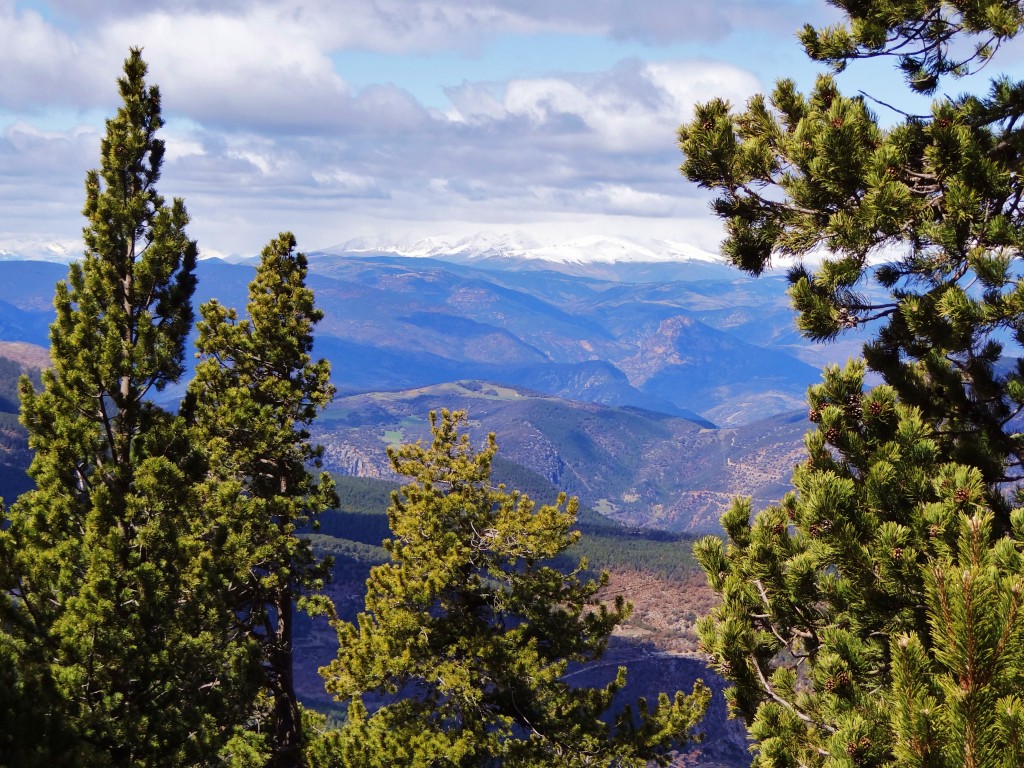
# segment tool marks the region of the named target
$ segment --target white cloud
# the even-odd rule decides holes
[[[739,103],[758,86],[753,75],[728,64],[708,61],[625,61],[604,72],[571,73],[552,65],[547,76],[485,82],[468,79],[448,89],[449,110],[426,110],[409,92],[383,82],[356,90],[335,68],[332,53],[351,48],[388,51],[472,49],[501,34],[553,31],[641,37],[647,32],[626,29],[627,4],[619,0],[457,2],[453,0],[285,0],[278,2],[172,0],[156,5],[107,0],[49,0],[50,17],[76,20],[56,27],[40,15],[0,0],[0,36],[18,44],[0,48],[0,65],[19,76],[0,81],[0,102],[16,117],[0,138],[0,201],[17,226],[74,235],[80,230],[82,175],[97,164],[100,124],[54,132],[43,111],[58,107],[77,121],[80,109],[109,114],[117,99],[114,81],[129,45],[141,45],[164,98],[167,150],[161,193],[184,197],[194,221],[189,230],[206,251],[253,253],[280,229],[293,229],[307,248],[392,229],[437,234],[449,226],[462,233],[488,227],[561,228],[577,236],[610,227],[625,234],[664,227],[663,237],[678,236],[684,222],[706,248],[718,239],[716,221],[706,211],[706,198],[679,178],[675,130],[697,101],[721,94]],[[633,26],[652,23],[656,9],[679,14],[678,4],[652,0]],[[726,0],[693,22],[711,25],[715,14],[734,13],[744,0]]]
[[[165,144],[165,162],[172,163],[187,157],[205,155],[207,151],[200,135],[196,135],[189,131],[182,131],[172,124],[172,126],[163,130],[161,137]]]
[[[563,115],[590,116],[594,111],[595,105],[581,87],[564,79],[546,78],[542,79],[522,80],[511,81],[505,89],[504,106],[508,114],[525,116],[536,124],[542,124]]]
[[[442,233],[445,227],[547,226],[553,222],[577,235],[607,230],[628,234],[625,222],[664,220],[665,236],[678,235],[680,222],[710,220],[704,201],[678,177],[674,129],[704,88],[744,90],[753,80],[734,68],[685,63],[650,65],[630,61],[606,73],[517,81],[507,84],[465,84],[453,93],[452,113],[427,115],[402,92],[382,87],[363,95],[367,102],[392,106],[381,123],[373,122],[374,109],[364,104],[367,120],[314,134],[259,130],[228,130],[194,119],[171,123],[163,134],[169,149],[160,190],[167,196],[183,196],[194,221],[189,230],[207,251],[253,253],[279,229],[294,229],[307,248],[321,246],[357,235],[422,226],[426,234]],[[77,169],[51,181],[63,184],[62,197],[71,234],[81,226],[81,173],[97,164],[98,133],[94,130],[48,135],[25,123],[8,129],[8,152],[20,154],[27,167],[63,153],[78,151]],[[160,80],[165,95],[171,89]],[[707,236],[698,245],[708,247]]]
[[[467,3],[450,0],[280,0],[242,4],[179,0],[158,6],[132,4],[50,1],[66,13],[77,12],[80,29],[72,36],[32,10],[18,10],[11,0],[0,0],[0,66],[19,75],[0,81],[0,96],[11,106],[50,104],[65,107],[106,109],[117,100],[112,81],[129,46],[142,46],[151,68],[151,79],[162,86],[167,110],[216,126],[274,131],[324,132],[367,121],[388,130],[428,118],[427,113],[409,94],[393,86],[379,85],[356,94],[333,65],[332,53],[352,49],[397,52],[476,47],[497,35],[538,31],[614,34],[614,22],[628,7],[619,0],[598,2],[587,11],[575,0],[552,9],[536,3],[488,2]],[[524,79],[502,84],[464,83],[447,91],[454,104],[449,117],[460,122],[514,115],[540,125],[575,118],[606,139],[608,147],[622,146],[636,130],[627,128],[652,112],[650,104],[637,107],[635,96],[646,88],[663,97],[664,112],[679,115],[669,97],[677,95],[664,67],[652,66],[647,70],[620,68],[613,78],[598,81],[577,77]],[[684,18],[694,15],[661,1],[644,4]],[[702,70],[719,67],[718,79],[729,79],[729,66],[704,64]]]
[[[169,0],[160,3],[157,14],[175,18],[272,18],[286,37],[298,31],[320,50],[354,48],[392,53],[433,51],[455,47],[474,48],[495,35],[511,32],[527,32],[566,26],[564,20],[557,23],[533,18],[499,2],[465,2],[460,0],[283,0]],[[147,18],[153,15],[152,5],[125,0],[49,0],[48,5],[59,10],[60,15],[74,18],[78,26],[129,29],[140,24],[148,24]]]
[[[19,10],[12,0],[0,0],[0,70],[5,74],[0,80],[0,101],[7,109],[18,108],[34,110],[56,103],[78,107],[88,105],[96,95],[99,84],[87,62],[79,61],[80,45],[71,36],[57,29],[34,10]]]
[[[174,15],[162,12],[116,21],[103,29],[104,46],[115,47],[124,40],[143,47],[154,81],[159,82],[169,111],[179,111],[203,122],[225,125],[254,124],[282,128],[333,122],[332,112],[345,108],[352,94],[343,79],[336,74],[329,58],[320,49],[314,32],[285,14],[259,6],[246,14],[230,16],[220,13]]]
[[[66,193],[63,187],[73,185],[74,192],[80,194],[85,171],[96,165],[100,135],[92,126],[78,126],[66,131],[43,130],[24,120],[18,120],[5,127],[0,137],[0,183],[23,189],[14,199],[0,198],[4,213],[10,214],[11,206],[23,204],[25,199],[53,197],[63,197]]]
[[[311,175],[316,183],[337,195],[349,195],[359,197],[376,197],[382,195],[373,178],[335,167],[333,168],[313,170]]]
[[[616,184],[599,184],[592,187],[580,190],[576,194],[580,201],[593,210],[616,215],[625,214],[639,216],[668,216],[678,214],[680,206],[680,197],[643,191],[626,185]]]
[[[451,121],[473,125],[522,118],[538,131],[550,128],[573,135],[586,134],[603,150],[619,152],[645,151],[674,145],[675,127],[692,113],[693,104],[714,94],[741,102],[757,90],[757,81],[751,74],[730,65],[710,62],[682,62],[648,63],[631,60],[602,76],[584,75],[572,77],[513,80],[502,87],[492,84],[465,84],[447,92],[454,106],[445,116]]]

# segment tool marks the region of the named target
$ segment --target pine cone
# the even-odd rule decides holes
[[[868,736],[863,736],[855,742],[851,741],[845,745],[845,751],[848,756],[853,757],[859,757],[869,750],[872,745],[872,741]]]

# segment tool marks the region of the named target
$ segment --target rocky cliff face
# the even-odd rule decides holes
[[[782,498],[793,467],[802,458],[802,437],[806,427],[804,412],[734,428],[710,429],[704,423],[629,407],[619,408],[563,400],[482,382],[465,381],[420,389],[337,398],[320,421],[314,438],[325,446],[325,467],[338,473],[395,480],[386,455],[387,445],[424,439],[428,434],[427,413],[444,408],[468,411],[477,440],[489,432],[496,433],[502,459],[546,480],[553,487],[578,496],[583,504],[622,522],[680,532],[718,532],[718,520],[734,495],[752,496],[759,507]]]

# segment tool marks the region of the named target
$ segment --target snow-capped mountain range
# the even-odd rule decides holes
[[[325,248],[313,249],[315,253],[352,256],[367,255],[389,255],[418,258],[436,258],[461,261],[508,258],[517,260],[550,262],[569,265],[690,262],[723,263],[720,256],[683,242],[594,235],[563,241],[542,241],[521,231],[506,233],[484,232],[461,238],[440,236],[417,239],[358,238]],[[0,260],[25,260],[67,263],[79,258],[83,249],[82,241],[64,240],[24,240],[0,241]],[[243,255],[227,256],[218,252],[203,252],[201,258],[216,257],[231,261],[244,261],[251,257]]]
[[[593,235],[560,242],[542,242],[520,231],[504,234],[485,232],[462,238],[432,237],[408,241],[392,241],[368,238],[355,239],[317,251],[325,254],[366,255],[386,254],[411,257],[455,258],[469,260],[504,258],[545,261],[568,264],[609,263],[658,263],[683,261],[722,262],[721,257],[685,243],[650,239],[640,240],[621,237]]]
[[[17,240],[7,240],[0,242],[0,261],[23,260],[68,263],[80,257],[84,247],[81,240],[41,240],[19,239]]]

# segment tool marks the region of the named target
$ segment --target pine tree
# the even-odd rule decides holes
[[[844,372],[832,366],[809,394],[815,429],[806,436],[808,459],[793,474],[794,489],[780,505],[762,510],[751,524],[749,501],[737,501],[722,520],[730,542],[707,536],[694,550],[722,604],[697,627],[715,668],[735,684],[729,691],[731,708],[746,719],[758,751],[754,766],[923,766],[1019,766],[1024,682],[1024,509],[1011,512],[1012,535],[996,536],[980,470],[945,461],[934,430],[917,409],[900,403],[888,385],[863,392],[863,363],[851,363]]]
[[[294,687],[293,654],[293,611],[298,597],[322,586],[326,573],[323,563],[317,563],[306,540],[296,536],[296,529],[313,521],[319,512],[336,505],[332,482],[325,472],[316,484],[306,467],[319,462],[321,450],[310,445],[308,427],[333,396],[328,361],[311,362],[313,327],[323,314],[314,308],[313,292],[305,286],[307,263],[304,254],[294,252],[295,238],[284,232],[264,249],[249,292],[246,320],[214,301],[202,305],[197,346],[201,359],[190,387],[187,409],[193,413],[193,439],[204,448],[208,462],[208,479],[202,489],[209,508],[221,511],[214,524],[223,533],[225,560],[219,564],[243,634],[260,642],[265,688],[271,700],[266,715],[254,714],[259,728],[268,735],[269,766],[298,766],[302,739],[300,710]]]
[[[624,619],[630,609],[620,600],[610,609],[593,601],[600,582],[581,580],[577,574],[565,575],[543,564],[574,543],[575,500],[537,507],[528,497],[490,484],[491,463],[497,450],[493,434],[480,452],[473,450],[464,431],[465,413],[431,414],[432,444],[409,444],[388,452],[395,470],[413,481],[394,496],[388,514],[394,538],[384,543],[393,561],[370,571],[365,610],[355,626],[338,620],[339,657],[322,670],[330,693],[350,702],[348,721],[334,743],[333,764],[348,766],[644,766],[684,740],[705,709],[709,691],[698,682],[691,696],[660,697],[657,707],[610,716],[611,701],[624,682],[624,669],[607,687],[574,689],[563,680],[568,664],[599,658],[614,626]],[[370,715],[361,698],[370,691],[387,695],[388,702]]]
[[[68,281],[58,284],[51,336],[53,367],[44,372],[41,392],[21,381],[22,416],[35,456],[30,472],[37,486],[14,503],[0,536],[4,597],[2,627],[20,651],[17,667],[22,684],[31,684],[45,701],[45,717],[31,726],[50,764],[128,766],[193,764],[215,753],[236,712],[239,695],[231,683],[246,664],[245,650],[224,642],[230,617],[207,575],[212,555],[207,530],[193,491],[193,457],[181,419],[155,405],[151,396],[181,378],[186,338],[191,326],[196,246],[185,233],[188,217],[181,199],[168,204],[156,191],[165,146],[155,135],[162,125],[159,90],[145,84],[146,66],[139,50],[131,50],[118,85],[123,104],[107,125],[101,148],[101,168],[86,175],[85,259],[70,266]],[[74,737],[66,752],[47,735],[56,722],[65,724]],[[5,720],[0,729],[18,726]]]
[[[777,256],[824,255],[816,271],[798,263],[789,273],[799,327],[812,339],[832,339],[848,328],[874,323],[875,336],[865,349],[865,361],[888,384],[864,393],[864,365],[826,371],[824,384],[812,388],[807,462],[793,472],[794,492],[750,521],[750,504],[738,501],[722,520],[730,541],[703,539],[696,552],[723,604],[699,628],[715,667],[734,683],[730,703],[748,722],[760,766],[1007,766],[1020,764],[1024,659],[1021,655],[1024,511],[1017,509],[1012,486],[1024,467],[1024,442],[1013,421],[1024,405],[1024,367],[1008,358],[1003,345],[1024,342],[1024,290],[1019,279],[1022,85],[997,75],[984,95],[940,96],[925,116],[900,112],[892,127],[883,127],[864,96],[844,97],[831,76],[821,76],[808,97],[784,79],[769,97],[755,96],[740,114],[720,99],[697,107],[693,121],[679,129],[686,176],[720,193],[713,205],[728,227],[724,250],[736,265],[757,275]],[[807,26],[800,37],[810,56],[840,69],[859,58],[895,55],[912,91],[935,94],[945,79],[969,77],[1022,28],[1020,4],[839,0],[849,24],[819,31]]]
[[[868,364],[937,427],[944,455],[979,469],[988,485],[998,531],[1009,530],[1008,507],[997,487],[1024,470],[1024,439],[1012,422],[1024,405],[1024,368],[1003,352],[1006,342],[1024,342],[1024,290],[1019,281],[1022,241],[1022,124],[1024,85],[998,75],[974,94],[936,98],[929,114],[909,114],[889,105],[880,105],[891,127],[883,127],[868,95],[843,96],[832,76],[822,75],[809,95],[799,93],[791,80],[780,80],[770,96],[756,95],[741,113],[719,98],[697,107],[692,121],[679,129],[686,177],[718,193],[713,206],[728,228],[723,250],[736,265],[757,275],[777,256],[825,255],[824,263],[815,270],[798,264],[789,273],[801,330],[811,339],[831,339],[847,329],[872,323],[877,332],[864,351]],[[991,0],[968,3],[928,0],[920,3],[838,0],[850,23],[822,30],[806,27],[800,36],[809,55],[840,70],[859,58],[895,56],[912,92],[934,93],[947,77],[968,78],[991,59],[1000,45],[1019,34],[1024,17],[1020,4]]]

